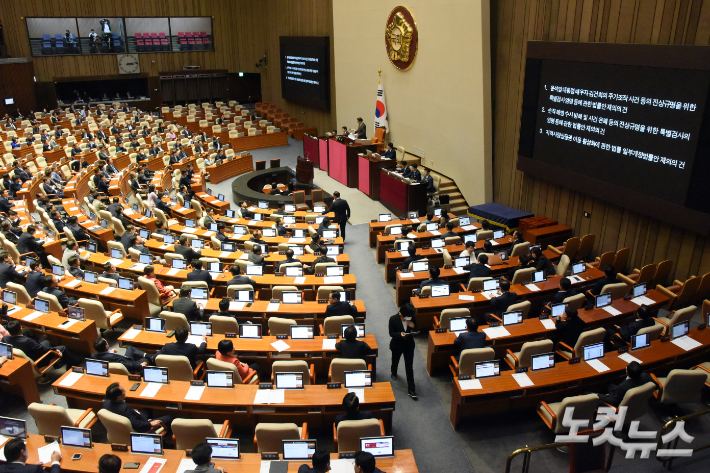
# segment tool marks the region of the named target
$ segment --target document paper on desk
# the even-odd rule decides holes
[[[228,310],[243,310],[245,306],[246,302],[230,301]]]
[[[482,389],[482,386],[480,380],[476,379],[471,379],[467,380],[459,380],[459,384],[462,390]]]
[[[274,389],[270,390],[266,389],[258,389],[255,395],[254,404],[282,404],[285,402],[284,393],[285,391],[282,389]]]
[[[635,304],[640,306],[644,304],[648,305],[652,305],[655,304],[655,301],[646,296],[640,296],[635,298],[631,299],[631,302]]]
[[[50,444],[39,447],[38,450],[39,462],[44,464],[52,462],[51,455],[54,451],[61,453],[59,445],[57,441],[55,441]]]
[[[475,301],[476,300],[475,296],[471,295],[459,295],[459,300]]]
[[[628,352],[618,356],[618,358],[626,362],[626,363],[630,363],[635,361],[639,363],[640,364],[642,364],[642,361],[637,358],[633,356],[629,353]]]
[[[245,253],[241,255],[240,256],[238,259],[244,261],[248,260],[248,256],[250,256],[246,253]]]
[[[304,284],[306,280],[306,278],[304,277],[297,277],[295,278],[294,279],[294,284]]]
[[[411,272],[400,272],[398,273],[401,279],[408,278],[414,278],[414,274]]]
[[[140,397],[147,397],[154,398],[159,390],[163,384],[159,383],[155,383],[149,382],[140,394]]]
[[[83,373],[70,372],[59,384],[60,386],[69,387],[73,386],[83,375]]]
[[[483,329],[483,330],[490,339],[500,338],[506,336],[510,336],[510,334],[506,328],[502,326],[497,327],[490,327]]]
[[[600,373],[611,370],[610,369],[609,367],[608,367],[598,359],[594,359],[586,362],[586,363]]]
[[[187,393],[186,394],[184,399],[187,400],[199,401],[205,389],[205,388],[204,384],[203,386],[190,386]]]
[[[453,268],[453,270],[455,273],[460,275],[461,274],[468,273],[468,271],[467,271],[461,267],[457,267]]]
[[[74,279],[76,280],[71,281],[66,284],[65,283],[65,287],[73,287],[81,283],[83,281],[79,279]]]
[[[189,458],[184,458],[186,459],[182,459],[176,472],[177,473],[184,473],[189,470],[194,470],[196,467],[195,463]]]
[[[530,379],[527,373],[516,373],[512,374],[512,376],[522,389],[522,387],[534,386],[534,384]]]
[[[670,341],[674,344],[685,351],[691,350],[702,345],[701,343],[687,336],[681,337]]]
[[[541,289],[534,284],[525,284],[524,286],[529,290],[533,292],[541,291],[539,290]]]
[[[103,295],[107,295],[113,292],[116,288],[109,286],[100,291],[99,295],[100,294]]]
[[[441,235],[441,232],[437,230],[435,230],[430,232],[431,234],[437,236]]]
[[[269,312],[274,312],[279,310],[280,302],[271,303],[271,301],[267,306],[266,311]]]
[[[36,311],[22,318],[22,320],[26,321],[30,321],[35,319],[39,317],[44,314],[41,312]]]
[[[180,269],[175,268],[171,268],[173,269],[168,270],[166,274],[166,275],[171,276],[175,275],[179,273]]]
[[[198,348],[203,342],[202,337],[199,335],[189,335],[186,341],[187,343],[191,343],[197,346]]]
[[[110,259],[109,261],[112,265],[117,266],[118,266],[123,263],[123,260],[121,259]]]
[[[224,251],[219,254],[219,258],[225,258],[229,256],[230,256],[231,253],[227,251]]]
[[[603,307],[603,309],[613,316],[620,315],[622,312],[615,308],[611,306],[607,306]]]
[[[323,339],[322,345],[322,349],[325,350],[335,350],[335,346],[337,341],[336,339]]]
[[[282,340],[278,340],[276,341],[271,343],[271,346],[279,352],[285,351],[286,350],[290,348],[290,346]]]
[[[556,326],[554,320],[550,319],[541,319],[540,321],[546,329],[551,330],[556,328]]]
[[[329,277],[327,276],[323,278],[324,285],[325,284],[339,284],[343,283],[343,277],[339,276],[333,276]]]
[[[304,238],[289,238],[288,243],[305,243],[306,239]]]
[[[123,334],[122,338],[124,339],[131,340],[135,338],[142,330],[134,329],[132,328]]]
[[[472,225],[467,225],[460,227],[465,231],[471,231],[475,230],[475,227]]]
[[[350,393],[355,393],[357,398],[358,398],[360,403],[364,403],[365,401],[365,389],[356,389],[352,388],[347,391]]]
[[[167,459],[163,458],[154,457],[150,457],[147,461],[145,465],[140,471],[140,473],[159,473],[164,465],[167,461]]]
[[[354,470],[354,459],[330,459],[330,473],[352,473]]]

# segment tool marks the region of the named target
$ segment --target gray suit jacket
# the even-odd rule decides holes
[[[359,139],[366,139],[366,126],[364,122],[359,125],[354,134]]]

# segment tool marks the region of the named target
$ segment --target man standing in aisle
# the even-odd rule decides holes
[[[411,303],[406,303],[400,307],[399,313],[391,316],[389,320],[389,330],[391,338],[390,347],[392,354],[391,377],[393,380],[397,380],[397,373],[400,356],[404,356],[405,369],[407,381],[408,394],[412,399],[417,400],[413,375],[413,362],[415,346],[413,336],[416,332],[415,327],[414,317],[416,309]]]
[[[340,229],[340,233],[345,243],[345,230],[346,222],[349,223],[350,212],[350,208],[346,200],[340,199],[340,193],[336,190],[333,194],[334,199],[330,207],[323,212],[325,214],[332,212],[334,213],[333,221],[339,225]]]

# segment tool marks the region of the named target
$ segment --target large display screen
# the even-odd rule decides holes
[[[685,49],[682,54],[676,47],[631,45],[532,43],[528,53],[522,111],[518,168],[524,171],[628,208],[705,233],[708,225],[697,218],[698,212],[710,223],[710,199],[706,199],[706,177],[710,166],[708,103],[710,84],[710,65],[698,59],[699,50],[706,49],[701,55],[708,56],[707,48]]]
[[[289,101],[322,110],[330,110],[330,44],[329,37],[289,37],[281,36],[280,41],[280,57],[282,97]]]

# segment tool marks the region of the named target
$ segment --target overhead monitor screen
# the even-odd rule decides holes
[[[330,44],[329,37],[298,37],[280,36],[280,60],[282,97],[287,100],[321,110],[330,110]]]

